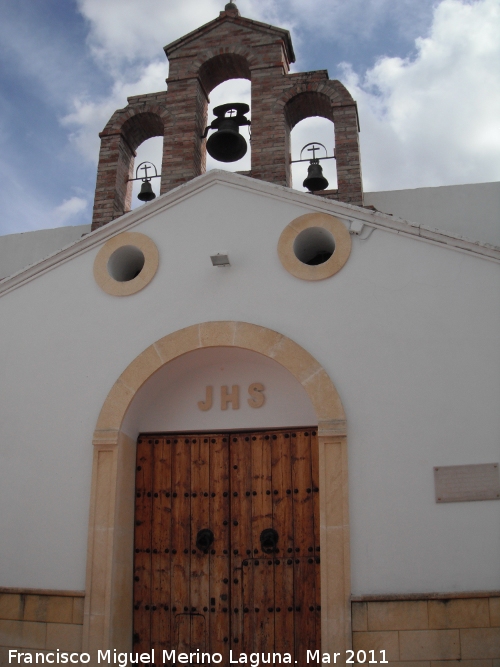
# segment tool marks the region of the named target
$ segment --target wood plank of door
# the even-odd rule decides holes
[[[282,654],[290,653],[294,661],[294,615],[293,576],[294,545],[292,475],[290,443],[290,433],[278,433],[272,435],[272,447],[273,527],[278,533],[278,556],[275,560],[275,651]]]
[[[275,606],[274,591],[274,579],[273,554],[266,555],[262,550],[260,539],[261,534],[264,529],[272,528],[272,496],[271,451],[271,441],[269,433],[259,433],[251,435],[252,467],[252,539],[254,552],[258,549],[259,560],[254,560],[253,582],[254,608],[260,610],[255,613],[256,622],[255,627],[254,645],[256,652],[268,651],[274,648],[275,633],[274,622],[274,610]]]
[[[209,477],[210,487],[210,521],[209,526],[215,535],[214,548],[215,554],[210,554],[209,624],[209,645],[211,654],[220,653],[223,657],[222,664],[227,664],[229,659],[230,615],[228,609],[230,601],[230,560],[229,551],[230,547],[229,536],[230,531],[229,522],[230,518],[229,503],[229,449],[227,445],[226,436],[221,435],[205,437],[210,443],[210,473]]]
[[[231,523],[230,527],[231,539],[231,602],[230,606],[231,618],[231,647],[237,656],[240,652],[247,652],[245,629],[246,620],[245,613],[245,597],[243,589],[243,561],[251,556],[252,550],[251,515],[251,449],[249,445],[250,436],[242,434],[232,434],[230,440],[230,507]]]
[[[316,639],[315,648],[321,651],[321,606],[320,567],[320,518],[319,495],[319,446],[317,433],[314,429],[311,433],[311,438],[310,445],[312,461],[312,476],[313,498],[314,535],[315,573],[315,602],[317,614],[316,615]]]
[[[190,438],[178,437],[172,439],[172,522],[171,526],[172,534],[171,570],[172,594],[171,620],[175,629],[173,635],[174,648],[179,652],[189,652],[190,644],[190,621],[187,630],[184,624],[179,625],[175,620],[175,614],[181,614],[189,611],[190,559],[191,529],[190,514],[191,465]]]
[[[151,648],[155,650],[156,656],[160,660],[163,650],[169,649],[171,642],[170,601],[171,582],[170,577],[171,508],[171,441],[165,437],[154,438],[153,445],[153,481],[152,488],[153,492],[152,535],[152,590],[151,613]]]
[[[310,440],[310,431],[292,431],[291,436],[293,499],[293,503],[295,534],[294,587],[295,595],[295,654],[300,664],[305,658],[307,650],[315,650],[316,636],[316,582],[314,548],[314,507],[312,485],[312,466]]]
[[[138,441],[136,460],[136,490],[134,564],[134,650],[140,652],[146,652],[150,650],[151,640],[151,620],[150,616],[151,598],[151,538],[153,443],[152,439],[144,438]]]
[[[202,609],[208,606],[209,599],[210,549],[199,549],[196,544],[198,532],[209,528],[209,444],[204,437],[191,437],[191,538],[190,551],[191,555],[190,570],[190,612],[201,614],[203,622],[199,619],[193,619],[191,626],[191,650],[207,651],[206,640],[205,616]]]

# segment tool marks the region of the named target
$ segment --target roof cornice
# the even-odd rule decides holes
[[[394,233],[491,261],[500,263],[500,247],[475,242],[418,224],[412,223],[384,213],[302,192],[239,174],[222,170],[212,170],[162,195],[151,202],[123,215],[44,259],[0,281],[0,296],[14,289],[61,264],[100,245],[110,238],[125,231],[131,231],[135,226],[204,190],[219,184],[254,193],[270,198],[302,205],[309,211],[319,211],[335,215],[349,227],[356,220],[371,228]]]

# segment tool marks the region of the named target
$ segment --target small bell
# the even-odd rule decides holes
[[[247,144],[244,138],[239,132],[239,127],[243,125],[250,125],[251,121],[244,116],[249,110],[249,105],[242,103],[230,103],[214,108],[213,112],[216,118],[205,131],[204,137],[206,137],[209,129],[218,130],[208,138],[206,147],[209,154],[216,160],[222,162],[233,162],[242,158],[247,153]]]
[[[142,201],[147,202],[151,201],[156,198],[156,195],[152,189],[151,185],[150,180],[145,180],[142,184],[140,192],[138,195],[138,199]]]
[[[323,175],[323,171],[318,159],[312,159],[308,168],[308,176],[303,182],[303,187],[307,188],[311,192],[326,190],[329,184],[327,180]]]

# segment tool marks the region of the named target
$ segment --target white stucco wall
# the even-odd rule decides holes
[[[365,205],[374,206],[379,211],[393,215],[408,221],[421,224],[475,241],[500,247],[500,182],[484,183],[390,191],[368,192],[364,194]],[[66,227],[0,236],[0,279],[11,275],[80,239],[82,235],[90,232],[91,224],[71,227]]]
[[[481,243],[500,246],[500,182],[472,184],[365,193],[364,198],[365,205],[373,205],[379,211],[397,216],[411,222],[419,223],[434,229],[442,230]]]
[[[87,225],[71,226],[0,236],[0,279],[14,274],[28,266],[35,263],[68,245],[80,239],[82,235],[90,232],[91,224]]]
[[[41,588],[84,589],[93,430],[106,395],[124,368],[151,343],[180,328],[208,320],[236,320],[254,323],[283,333],[309,351],[326,369],[340,394],[348,418],[352,574],[353,594],[500,589],[500,502],[492,501],[435,505],[433,483],[433,465],[499,462],[500,406],[500,266],[493,262],[376,229],[366,241],[355,237],[350,259],[339,273],[326,281],[308,282],[291,277],[280,264],[276,249],[281,230],[293,219],[313,208],[232,185],[215,185],[152,215],[144,206],[142,223],[133,229],[153,238],[160,251],[160,267],[152,282],[142,291],[130,297],[113,297],[100,290],[91,274],[97,247],[72,258],[0,298],[1,372],[0,585]],[[232,266],[226,269],[213,268],[208,255],[228,250]]]

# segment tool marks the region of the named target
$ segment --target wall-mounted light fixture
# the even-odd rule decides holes
[[[355,235],[359,235],[363,232],[364,226],[364,225],[361,221],[357,220],[352,220],[350,226],[349,230],[351,234]]]
[[[224,254],[218,253],[216,255],[210,256],[211,262],[212,260],[212,265],[216,267],[229,267],[230,263],[228,254]]]

